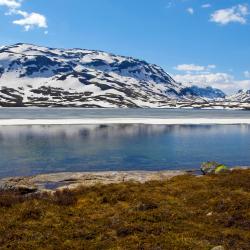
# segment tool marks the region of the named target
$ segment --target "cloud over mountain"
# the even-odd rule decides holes
[[[46,16],[43,15],[39,13],[33,12],[29,13],[25,11],[22,10],[22,0],[0,0],[0,6],[5,6],[8,10],[9,11],[4,14],[13,16],[20,15],[23,17],[15,20],[11,23],[24,27],[24,31],[28,31],[34,28],[44,28],[44,29],[48,28]]]
[[[222,9],[218,10],[211,14],[210,21],[213,22],[218,23],[222,25],[225,25],[231,23],[235,23],[246,24],[247,22],[247,17],[249,14],[248,6],[246,5],[240,4],[230,8]]]

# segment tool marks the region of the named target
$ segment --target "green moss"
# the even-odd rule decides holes
[[[133,249],[210,249],[215,246],[222,245],[227,249],[249,249],[250,235],[250,170],[237,170],[232,172],[201,177],[189,176],[180,176],[164,182],[154,181],[143,184],[129,183],[114,184],[105,186],[99,185],[93,187],[83,188],[73,191],[57,192],[54,196],[44,195],[24,198],[21,194],[5,192],[0,192],[0,249]]]
[[[217,166],[215,170],[215,174],[217,174],[223,172],[229,171],[228,167],[227,167],[224,165],[221,165]]]

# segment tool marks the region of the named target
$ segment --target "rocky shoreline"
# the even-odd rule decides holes
[[[9,190],[18,191],[25,194],[31,193],[42,192],[52,192],[57,190],[68,189],[73,189],[77,188],[81,186],[92,186],[97,184],[101,184],[105,185],[114,183],[129,182],[135,182],[144,183],[148,181],[159,180],[165,180],[170,179],[176,176],[188,174],[190,171],[111,171],[109,172],[71,172],[47,174],[43,174],[34,176],[20,177],[13,177],[5,178],[0,180],[0,189],[5,190]]]
[[[215,165],[221,170],[216,173],[216,166],[215,168],[213,162],[208,162],[201,168],[200,172],[198,170],[176,170],[154,171],[116,171],[94,172],[64,172],[58,173],[42,174],[31,176],[8,177],[6,178],[0,179],[0,190],[13,191],[19,192],[23,194],[38,193],[48,192],[52,193],[56,191],[66,189],[73,190],[83,186],[88,187],[100,184],[101,185],[105,185],[126,182],[131,182],[144,183],[150,181],[159,181],[168,180],[174,177],[184,175],[193,175],[200,176],[208,174],[215,174],[226,171],[231,171],[237,169],[249,169],[249,166],[239,166],[231,168],[227,168],[223,165]]]

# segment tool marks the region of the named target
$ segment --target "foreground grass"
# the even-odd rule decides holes
[[[210,249],[215,246],[222,245],[227,249],[250,249],[250,170],[238,170],[228,174],[223,174],[203,177],[181,176],[165,182],[151,182],[144,184],[127,183],[82,188],[73,192],[65,191],[56,193],[54,197],[47,195],[25,198],[17,194],[0,192],[0,249],[158,249]]]

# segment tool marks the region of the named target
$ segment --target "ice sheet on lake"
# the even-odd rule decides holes
[[[74,125],[109,124],[150,124],[155,125],[153,124],[166,125],[203,125],[212,124],[225,125],[250,124],[250,118],[173,118],[166,118],[162,119],[158,118],[120,118],[101,118],[99,119],[95,118],[73,119],[0,119],[0,126],[5,126],[28,125]]]

